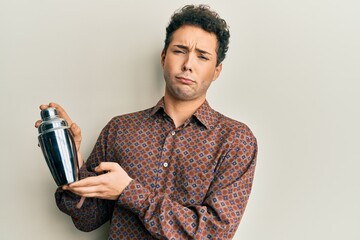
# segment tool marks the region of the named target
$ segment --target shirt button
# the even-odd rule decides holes
[[[175,135],[175,131],[173,131],[172,130],[171,135]]]
[[[163,164],[163,165],[165,168],[168,167],[168,163],[166,162],[164,163]]]

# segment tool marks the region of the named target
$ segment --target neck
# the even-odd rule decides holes
[[[184,124],[185,121],[191,117],[200,106],[204,103],[205,99],[206,98],[202,98],[188,101],[174,99],[168,95],[166,93],[164,97],[165,107],[165,112],[171,117],[174,122],[176,128]]]

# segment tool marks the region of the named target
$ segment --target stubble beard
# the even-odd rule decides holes
[[[182,84],[178,82],[175,78],[171,78],[170,74],[164,71],[163,76],[164,76],[165,84],[165,94],[167,94],[174,99],[182,101],[189,101],[198,99],[206,96],[206,93],[211,84],[212,83],[199,85],[197,81],[193,84],[189,85]]]
[[[188,88],[190,89],[181,89],[184,88],[188,87],[186,86],[180,86],[180,87],[167,84],[166,85],[166,89],[168,93],[169,94],[174,98],[178,100],[187,101],[192,100],[196,98],[196,96],[193,89],[189,87]]]
[[[167,94],[171,96],[171,98],[173,98],[177,100],[186,101],[194,100],[198,97],[196,91],[195,86],[196,88],[196,82],[195,85],[184,85],[178,84],[177,85],[176,80],[172,80],[170,76],[166,75],[166,73],[164,73],[165,85],[166,83],[165,90],[165,94]]]

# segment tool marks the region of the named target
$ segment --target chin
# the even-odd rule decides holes
[[[182,91],[178,91],[174,90],[176,91],[172,92],[172,95],[177,99],[186,101],[195,99],[197,97],[192,93],[190,93]]]

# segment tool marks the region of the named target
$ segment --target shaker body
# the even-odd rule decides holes
[[[40,147],[41,147],[44,157],[52,175],[57,185],[62,186],[74,182],[78,180],[78,164],[77,153],[75,143],[66,122],[64,120],[53,117],[51,120],[43,122],[43,126],[38,127],[40,133],[38,137]],[[62,122],[62,127],[58,124],[58,120]]]

